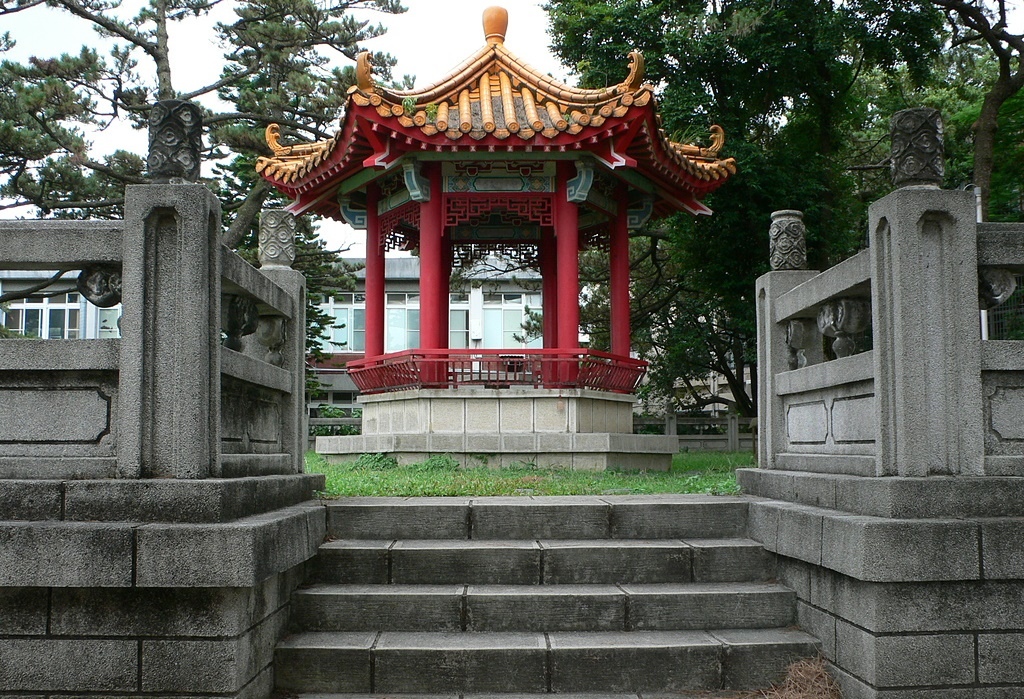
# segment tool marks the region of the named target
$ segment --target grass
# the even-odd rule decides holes
[[[449,456],[435,456],[420,464],[400,466],[381,454],[363,455],[357,463],[331,464],[313,452],[306,452],[307,471],[326,474],[324,497],[359,496],[479,496],[502,495],[585,495],[679,493],[734,494],[738,491],[734,469],[754,466],[754,456],[748,452],[726,453],[719,452],[681,453],[674,456],[671,470],[664,472],[599,472],[538,468],[529,465],[499,469],[485,468],[462,468]]]

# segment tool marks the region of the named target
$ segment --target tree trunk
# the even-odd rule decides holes
[[[269,193],[269,186],[264,179],[259,179],[255,183],[242,204],[238,209],[234,220],[228,230],[222,237],[221,242],[229,248],[235,248],[250,230],[255,220],[262,208],[264,202]]]
[[[156,64],[157,80],[157,100],[163,100],[174,99],[176,95],[172,86],[171,69],[169,54],[167,23],[167,8],[168,0],[159,0],[155,3],[156,17],[156,45],[153,57]]]

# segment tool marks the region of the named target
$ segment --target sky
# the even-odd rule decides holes
[[[571,81],[571,76],[550,53],[547,15],[541,8],[541,0],[403,0],[408,12],[397,16],[368,10],[354,13],[359,18],[386,25],[387,33],[364,44],[368,50],[388,52],[398,59],[393,76],[415,75],[417,87],[424,87],[440,79],[484,44],[481,18],[483,9],[493,4],[502,4],[509,12],[509,25],[505,43],[510,50],[539,70],[565,81]],[[0,33],[8,31],[17,43],[4,57],[21,62],[31,56],[48,57],[78,50],[82,44],[101,45],[101,41],[87,23],[66,13],[46,8],[34,9],[0,19]],[[176,91],[187,92],[216,81],[222,62],[223,48],[208,38],[213,34],[207,29],[213,21],[233,21],[232,2],[224,2],[208,17],[185,20],[175,25],[169,37]],[[94,137],[99,151],[127,148],[143,154],[147,148],[147,133],[116,124]],[[353,231],[343,224],[326,220],[320,227],[320,234],[332,249],[350,244],[349,256],[363,256],[362,233]],[[141,0],[124,0],[125,15],[132,16],[142,4]],[[332,59],[340,66],[349,63],[345,57],[333,53]]]

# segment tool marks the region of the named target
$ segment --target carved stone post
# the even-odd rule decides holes
[[[983,472],[983,446],[980,341],[978,330],[978,261],[975,196],[970,192],[941,190],[942,164],[941,122],[935,110],[909,110],[893,116],[893,178],[902,187],[870,206],[869,219],[874,371],[879,420],[878,475],[921,476],[946,474],[979,475]]]
[[[291,213],[283,209],[271,209],[261,212],[259,227],[259,260],[262,268],[275,267],[292,267],[296,257],[296,247],[295,240],[297,232],[297,221]]]
[[[928,108],[914,108],[898,112],[891,118],[890,131],[892,145],[891,158],[891,174],[893,183],[899,187],[919,185],[941,186],[944,174],[943,126],[940,111]]]
[[[803,270],[807,268],[806,231],[803,221],[803,212],[796,210],[779,210],[771,214],[772,221],[769,232],[770,238],[770,263],[772,271],[783,270]]]
[[[303,459],[308,431],[305,398],[305,279],[302,273],[291,268],[296,256],[295,245],[297,222],[293,215],[284,210],[274,209],[261,212],[259,231],[259,258],[262,273],[288,293],[294,303],[291,321],[277,314],[261,314],[255,337],[266,350],[264,360],[289,372],[291,383],[289,398],[282,413],[282,442],[285,450],[293,455],[293,471],[297,473],[303,471]]]
[[[812,319],[797,319],[784,323],[777,322],[774,305],[776,299],[784,293],[815,276],[818,272],[806,270],[806,232],[802,219],[802,212],[794,210],[781,210],[773,213],[769,231],[772,271],[757,279],[758,380],[758,420],[757,447],[759,466],[763,468],[776,468],[774,458],[785,438],[785,417],[781,399],[775,391],[776,374],[821,361],[821,340]]]
[[[196,182],[200,174],[202,143],[202,115],[199,107],[193,103],[180,100],[165,100],[154,103],[149,116],[149,150],[147,165],[150,179],[156,183],[168,183],[178,179],[188,182]]]

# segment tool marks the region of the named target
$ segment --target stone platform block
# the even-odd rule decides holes
[[[128,524],[41,521],[43,522],[0,522],[0,587],[129,587],[133,581],[133,528]]]
[[[774,583],[691,583],[687,584],[622,584],[621,589],[628,595],[631,627],[636,630],[688,630],[742,628],[768,628],[783,627],[792,624],[795,595],[792,590]]]
[[[298,590],[292,598],[292,628],[311,632],[326,631],[343,631],[347,632],[379,630],[392,631],[460,631],[462,624],[462,598],[465,589],[463,585],[397,585],[318,585]]]
[[[49,598],[48,588],[38,587],[0,587],[0,635],[45,635],[47,630]]]
[[[341,539],[466,539],[469,535],[469,498],[373,498],[367,497],[332,500],[327,503],[327,526],[329,535]]]
[[[276,689],[299,693],[321,692],[326,693],[368,693],[372,691],[371,650],[378,632],[356,633],[304,633],[287,637],[278,644],[274,656]]]
[[[625,593],[614,585],[548,585],[482,586],[470,585],[466,594],[466,608],[467,630],[477,632],[508,631],[544,631],[625,630]]]
[[[551,691],[556,692],[589,692],[650,691],[675,692],[684,690],[717,688],[721,687],[720,651],[721,643],[708,634],[694,631],[668,632],[592,633],[574,633],[558,632],[549,634],[551,653]]]
[[[528,633],[417,633],[383,632],[374,649],[374,691],[387,693],[424,692],[545,692],[547,687],[546,644],[544,634]]]
[[[317,503],[308,503],[222,524],[149,524],[137,528],[136,580],[139,587],[244,587],[253,586],[270,575],[289,569],[312,558],[315,554],[326,533],[325,509]]]
[[[0,521],[19,520],[62,520],[62,481],[50,480],[0,480]]]
[[[691,548],[680,541],[659,540],[557,540],[540,542],[544,550],[543,583],[548,584],[654,583],[661,582],[683,582],[691,580]]]
[[[541,554],[539,545],[533,541],[456,541],[417,540],[396,542],[391,549],[391,581],[400,584],[436,584],[459,583],[495,584],[534,584],[540,582]]]

